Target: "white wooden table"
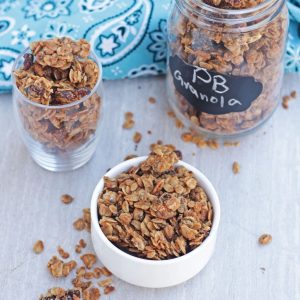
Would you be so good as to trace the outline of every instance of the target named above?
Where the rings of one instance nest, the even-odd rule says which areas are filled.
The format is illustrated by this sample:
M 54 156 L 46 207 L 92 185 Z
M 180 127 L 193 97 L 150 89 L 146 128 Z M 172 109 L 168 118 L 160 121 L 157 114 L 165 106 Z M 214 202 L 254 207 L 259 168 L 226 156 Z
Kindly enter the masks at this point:
M 102 137 L 94 157 L 85 167 L 69 173 L 53 173 L 43 170 L 33 162 L 17 134 L 10 95 L 0 96 L 0 242 L 0 300 L 35 299 L 52 286 L 70 286 L 71 276 L 64 280 L 55 280 L 50 276 L 46 267 L 48 259 L 56 253 L 56 247 L 60 245 L 75 257 L 74 246 L 82 236 L 88 243 L 88 249 L 92 249 L 90 235 L 86 232 L 78 232 L 73 229 L 72 222 L 81 215 L 81 208 L 89 207 L 91 194 L 97 182 L 107 169 L 122 161 L 127 154 L 148 154 L 149 145 L 159 139 L 177 146 L 183 152 L 184 160 L 201 169 L 212 181 L 220 195 L 222 214 L 215 254 L 205 269 L 193 279 L 179 286 L 165 289 L 146 289 L 133 286 L 114 278 L 116 292 L 101 299 L 130 300 L 191 300 L 196 299 L 225 300 L 268 299 L 273 300 L 300 299 L 300 98 L 290 104 L 290 110 L 285 110 L 280 107 L 270 121 L 260 131 L 241 139 L 241 147 L 199 150 L 195 145 L 183 143 L 180 138 L 181 132 L 166 114 L 169 108 L 166 99 L 164 78 L 146 79 L 105 83 L 106 97 L 105 112 L 101 130 Z M 283 95 L 295 89 L 299 91 L 300 76 L 287 75 L 284 82 Z M 135 113 L 136 127 L 130 131 L 122 129 L 123 115 L 127 110 Z M 259 246 L 257 240 L 261 233 L 271 233 L 274 241 L 266 247 Z M 45 250 L 40 256 L 32 253 L 32 245 L 38 238 L 45 241 Z M 64 193 L 71 193 L 76 199 L 70 206 L 64 206 L 58 198 Z M 132 136 L 135 130 L 142 132 L 143 138 L 136 151 Z M 234 159 L 241 164 L 241 173 L 234 176 L 230 168 Z M 157 104 L 150 104 L 147 100 L 150 95 L 157 99 Z M 147 134 L 147 130 L 152 130 L 152 135 Z

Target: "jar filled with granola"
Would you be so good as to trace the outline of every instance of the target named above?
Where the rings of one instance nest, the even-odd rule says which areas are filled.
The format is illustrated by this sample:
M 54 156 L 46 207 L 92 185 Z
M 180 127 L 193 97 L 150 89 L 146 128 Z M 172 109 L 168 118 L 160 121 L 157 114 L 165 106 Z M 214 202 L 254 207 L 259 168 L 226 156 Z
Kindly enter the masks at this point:
M 283 61 L 288 25 L 288 15 L 285 0 L 176 0 L 169 20 L 168 31 L 168 95 L 170 104 L 179 118 L 194 131 L 218 137 L 234 136 L 249 132 L 263 123 L 271 116 L 279 102 L 281 85 L 284 71 Z
M 89 43 L 84 40 L 74 41 L 68 38 L 57 38 L 49 40 L 38 41 L 31 44 L 29 48 L 17 58 L 13 70 L 14 80 L 13 93 L 14 111 L 21 136 L 33 159 L 41 166 L 52 171 L 65 171 L 75 169 L 85 164 L 92 156 L 95 150 L 99 136 L 99 126 L 102 98 L 101 66 L 98 62 L 96 56 L 91 52 Z

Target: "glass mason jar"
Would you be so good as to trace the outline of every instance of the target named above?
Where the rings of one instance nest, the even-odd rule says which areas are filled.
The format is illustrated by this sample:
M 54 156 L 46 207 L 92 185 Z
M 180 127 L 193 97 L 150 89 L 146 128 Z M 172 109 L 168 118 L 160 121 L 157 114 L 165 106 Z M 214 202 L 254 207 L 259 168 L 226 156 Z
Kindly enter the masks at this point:
M 102 101 L 103 97 L 102 88 L 102 68 L 94 53 L 91 52 L 90 58 L 98 65 L 99 73 L 97 81 L 94 87 L 89 94 L 76 101 L 62 105 L 46 105 L 34 102 L 22 94 L 16 85 L 16 80 L 13 75 L 13 94 L 14 112 L 20 134 L 26 146 L 35 162 L 45 169 L 52 171 L 67 171 L 76 169 L 82 166 L 89 161 L 95 151 L 99 136 L 100 115 L 102 108 Z M 23 65 L 24 60 L 23 55 L 26 53 L 31 53 L 30 49 L 26 49 L 16 60 L 13 69 L 13 73 Z
M 199 0 L 176 0 L 168 24 L 168 96 L 170 104 L 178 117 L 194 131 L 214 137 L 228 137 L 240 135 L 249 132 L 263 123 L 270 117 L 279 103 L 281 86 L 284 69 L 283 61 L 288 27 L 288 13 L 284 0 L 267 0 L 253 7 L 254 1 L 249 1 L 252 7 L 239 9 L 215 7 Z M 210 0 L 217 4 L 222 1 Z M 231 1 L 233 5 L 240 2 Z

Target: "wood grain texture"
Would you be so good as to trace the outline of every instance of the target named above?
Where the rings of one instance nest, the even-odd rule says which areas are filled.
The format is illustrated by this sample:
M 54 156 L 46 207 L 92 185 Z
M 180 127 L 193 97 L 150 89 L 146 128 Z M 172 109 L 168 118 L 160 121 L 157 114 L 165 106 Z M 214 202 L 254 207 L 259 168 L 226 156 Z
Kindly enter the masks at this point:
M 120 82 L 105 82 L 105 111 L 101 128 L 101 139 L 94 157 L 87 165 L 73 172 L 56 174 L 43 170 L 33 162 L 17 134 L 13 115 L 10 95 L 0 96 L 0 206 L 0 299 L 12 300 L 19 299 L 37 299 L 40 294 L 53 286 L 69 286 L 71 278 L 56 280 L 50 277 L 46 268 L 47 261 L 56 251 L 56 247 L 60 245 L 75 257 L 74 246 L 82 236 L 88 241 L 88 250 L 92 247 L 89 234 L 77 232 L 72 228 L 72 222 L 81 215 L 81 209 L 89 206 L 91 194 L 97 182 L 107 169 L 118 163 L 128 154 L 148 154 L 149 145 L 159 139 L 176 145 L 183 152 L 184 160 L 199 168 L 210 178 L 220 195 L 222 214 L 215 254 L 205 269 L 193 279 L 179 286 L 165 289 L 146 289 L 133 286 L 114 278 L 117 291 L 104 299 L 124 300 L 189 300 L 208 299 L 213 300 L 268 299 L 273 300 L 300 299 L 300 97 L 290 104 L 290 110 L 285 110 L 280 107 L 269 122 L 257 132 L 242 139 L 239 148 L 221 148 L 215 151 L 207 149 L 201 150 L 180 140 L 181 133 L 166 114 L 169 109 L 166 98 L 164 78 L 147 78 Z M 294 89 L 298 90 L 300 77 L 296 75 L 286 75 L 282 94 L 288 93 Z M 122 130 L 123 115 L 127 110 L 135 113 L 136 127 L 132 130 Z M 257 238 L 263 233 L 272 233 L 273 243 L 264 247 L 258 245 Z M 33 254 L 32 245 L 38 238 L 45 241 L 45 251 L 40 255 Z M 67 207 L 60 202 L 59 196 L 67 192 L 75 197 L 75 201 Z M 132 138 L 136 129 L 144 135 L 136 151 Z M 233 160 L 241 164 L 241 172 L 235 176 L 231 170 Z M 147 100 L 150 95 L 157 99 L 157 104 L 150 104 Z M 152 135 L 147 134 L 147 130 L 152 130 Z

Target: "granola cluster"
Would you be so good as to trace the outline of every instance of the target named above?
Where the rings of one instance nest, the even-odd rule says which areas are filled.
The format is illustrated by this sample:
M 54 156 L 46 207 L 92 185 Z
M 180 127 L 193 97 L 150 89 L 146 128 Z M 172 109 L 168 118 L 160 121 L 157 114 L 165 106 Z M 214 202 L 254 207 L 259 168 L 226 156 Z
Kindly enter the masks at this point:
M 89 58 L 90 52 L 90 46 L 88 42 L 84 40 L 74 41 L 66 37 L 34 42 L 30 45 L 31 53 L 24 54 L 24 62 L 22 67 L 14 72 L 17 88 L 21 93 L 33 102 L 44 105 L 44 107 L 40 107 L 21 100 L 22 96 L 16 92 L 18 109 L 24 128 L 30 135 L 35 140 L 41 143 L 51 149 L 66 150 L 71 150 L 76 148 L 87 142 L 90 137 L 94 135 L 99 119 L 101 99 L 96 91 L 91 93 L 97 82 L 100 75 L 98 66 L 95 61 Z M 59 106 L 73 103 L 89 95 L 82 103 L 71 105 L 68 107 L 56 108 Z
M 283 9 L 268 22 L 255 29 L 248 30 L 253 22 L 239 23 L 240 29 L 230 33 L 230 27 L 226 20 L 222 23 L 212 22 L 207 26 L 203 26 L 207 19 L 196 14 L 185 15 L 176 8 L 171 19 L 169 36 L 171 35 L 169 41 L 170 55 L 176 55 L 188 64 L 196 66 L 224 75 L 231 75 L 243 77 L 248 76 L 263 84 L 263 89 L 261 93 L 251 104 L 249 108 L 244 111 L 221 114 L 210 114 L 192 106 L 183 95 L 179 93 L 170 81 L 173 104 L 179 112 L 187 118 L 192 126 L 207 133 L 226 134 L 233 134 L 243 132 L 256 126 L 268 118 L 277 106 L 279 99 L 281 78 L 283 74 L 282 56 L 284 52 L 287 29 L 287 12 L 284 5 Z M 205 0 L 207 4 L 219 8 L 244 9 L 258 5 L 263 0 Z M 192 0 L 195 11 L 201 11 L 201 7 L 196 5 Z M 214 17 L 218 17 L 217 13 L 212 13 Z M 224 15 L 219 15 L 219 18 L 224 18 Z
M 190 171 L 183 167 L 175 165 L 179 159 L 180 153 L 176 151 L 174 146 L 154 144 L 148 158 L 136 167 L 133 167 L 126 172 L 121 174 L 116 178 L 105 178 L 104 188 L 98 199 L 99 224 L 103 232 L 111 242 L 124 251 L 139 257 L 156 260 L 168 259 L 177 257 L 186 254 L 201 244 L 209 234 L 212 225 L 213 215 L 212 205 L 203 189 Z

